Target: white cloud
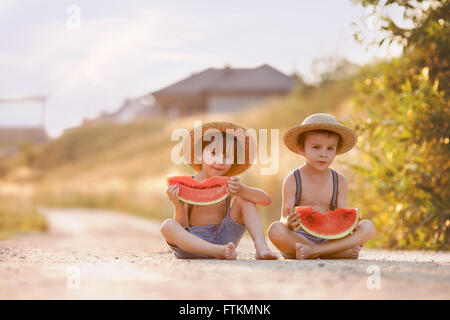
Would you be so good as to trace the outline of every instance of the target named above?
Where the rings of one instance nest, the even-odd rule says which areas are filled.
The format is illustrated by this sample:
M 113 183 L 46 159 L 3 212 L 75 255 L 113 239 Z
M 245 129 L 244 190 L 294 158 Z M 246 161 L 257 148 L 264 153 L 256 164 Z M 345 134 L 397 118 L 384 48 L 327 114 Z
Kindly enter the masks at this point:
M 13 0 L 3 0 L 1 1 L 0 2 L 0 14 L 7 12 L 15 3 L 15 1 Z
M 21 15 L 7 21 L 4 30 L 13 30 L 2 35 L 9 41 L 0 46 L 0 74 L 7 76 L 0 78 L 0 97 L 41 94 L 50 95 L 47 106 L 47 127 L 51 134 L 59 134 L 65 127 L 77 125 L 85 117 L 92 117 L 104 110 L 112 110 L 118 108 L 124 98 L 136 96 L 152 91 L 208 67 L 222 67 L 226 62 L 237 67 L 252 67 L 265 63 L 269 63 L 285 72 L 292 73 L 294 65 L 304 74 L 309 72 L 312 59 L 316 57 L 337 54 L 356 60 L 370 56 L 346 37 L 351 31 L 346 26 L 350 24 L 353 15 L 361 13 L 347 4 L 335 5 L 336 1 L 326 2 L 287 2 L 282 5 L 240 3 L 235 5 L 205 2 L 188 5 L 184 2 L 164 4 L 144 1 L 137 3 L 81 2 L 81 24 L 79 29 L 70 30 L 66 24 L 67 14 L 64 5 L 36 6 L 28 10 L 36 10 L 33 14 L 14 9 L 10 1 L 1 1 L 0 13 Z
M 26 75 L 27 81 L 21 85 L 22 91 L 18 94 L 26 94 L 39 83 L 46 84 L 40 89 L 51 95 L 48 104 L 48 125 L 52 134 L 58 134 L 64 127 L 78 124 L 84 116 L 95 116 L 103 109 L 116 109 L 123 99 L 132 95 L 144 94 L 143 90 L 151 90 L 142 87 L 141 83 L 146 82 L 147 75 L 151 74 L 151 65 L 198 59 L 197 55 L 177 50 L 186 40 L 200 37 L 194 34 L 186 38 L 180 37 L 177 32 L 168 35 L 160 32 L 168 19 L 162 13 L 154 10 L 140 12 L 136 19 L 112 18 L 81 20 L 81 28 L 72 30 L 67 28 L 62 21 L 49 22 L 32 29 L 25 35 L 28 40 L 27 49 L 14 53 L 0 52 L 0 70 L 5 74 L 12 72 L 11 77 L 17 81 L 4 88 L 0 94 L 10 95 L 14 87 L 19 85 L 18 80 Z

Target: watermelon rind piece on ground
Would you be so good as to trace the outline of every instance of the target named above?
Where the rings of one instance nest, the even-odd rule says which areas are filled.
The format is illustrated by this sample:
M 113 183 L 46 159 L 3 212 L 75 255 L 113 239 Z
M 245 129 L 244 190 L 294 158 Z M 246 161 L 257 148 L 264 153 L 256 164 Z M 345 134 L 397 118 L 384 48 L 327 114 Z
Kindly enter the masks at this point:
M 295 208 L 295 212 L 299 214 L 302 218 L 300 225 L 304 231 L 313 236 L 325 239 L 339 239 L 345 237 L 353 231 L 359 220 L 358 208 L 338 208 L 334 211 L 329 210 L 324 214 L 319 211 L 307 206 L 299 206 Z M 313 223 L 319 223 L 316 225 Z
M 227 182 L 230 178 L 229 177 L 219 176 L 212 177 L 203 181 L 199 181 L 187 175 L 169 175 L 165 177 L 168 186 L 176 184 L 179 186 L 179 199 L 184 202 L 195 205 L 211 205 L 222 201 L 227 198 L 228 195 L 226 191 L 227 187 Z

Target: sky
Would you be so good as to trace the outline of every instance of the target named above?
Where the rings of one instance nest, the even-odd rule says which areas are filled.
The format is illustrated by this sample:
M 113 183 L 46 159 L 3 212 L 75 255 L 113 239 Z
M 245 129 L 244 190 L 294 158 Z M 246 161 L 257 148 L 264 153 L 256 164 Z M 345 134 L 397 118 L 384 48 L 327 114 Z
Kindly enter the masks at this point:
M 99 0 L 95 1 L 1 0 L 0 8 L 0 99 L 11 99 L 32 96 L 47 96 L 44 122 L 48 134 L 56 138 L 64 129 L 79 125 L 85 117 L 94 118 L 104 111 L 109 112 L 118 109 L 126 98 L 135 98 L 159 89 L 209 67 L 222 68 L 226 65 L 242 68 L 252 68 L 266 63 L 287 74 L 300 73 L 306 81 L 315 81 L 312 65 L 313 60 L 330 57 L 345 58 L 360 65 L 396 52 L 373 48 L 368 51 L 354 40 L 352 22 L 364 22 L 367 16 L 366 9 L 355 5 L 349 0 L 339 0 L 219 1 L 194 0 L 186 1 L 159 1 L 143 0 L 125 1 Z M 0 104 L 0 126 L 21 124 L 30 125 L 43 123 L 38 104 L 21 108 L 22 119 L 17 114 L 17 105 Z M 369 29 L 366 37 L 374 36 Z

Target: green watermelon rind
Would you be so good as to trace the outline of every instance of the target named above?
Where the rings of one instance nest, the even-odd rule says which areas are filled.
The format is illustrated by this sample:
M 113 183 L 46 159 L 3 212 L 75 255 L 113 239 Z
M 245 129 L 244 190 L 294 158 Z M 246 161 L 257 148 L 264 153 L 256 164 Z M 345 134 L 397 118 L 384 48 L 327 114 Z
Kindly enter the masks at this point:
M 331 240 L 339 239 L 344 237 L 351 233 L 353 231 L 357 224 L 359 220 L 359 213 L 357 208 L 349 208 L 355 210 L 357 215 L 354 224 L 345 231 L 339 234 L 333 235 L 327 236 L 329 235 L 322 235 L 310 230 L 306 227 L 300 222 L 300 225 L 304 231 L 313 236 L 320 238 Z
M 225 195 L 218 199 L 208 202 L 197 202 L 186 199 L 183 198 L 179 196 L 178 199 L 183 202 L 194 205 L 203 205 L 203 206 L 215 204 L 222 201 L 228 197 L 228 194 L 225 194 Z M 168 187 L 169 185 L 169 178 L 172 177 L 176 177 L 176 175 L 167 175 L 166 178 L 166 183 Z
M 185 199 L 181 197 L 179 197 L 179 200 L 184 202 L 187 203 L 195 205 L 210 205 L 215 204 L 219 202 L 224 200 L 229 195 L 225 194 L 222 198 L 209 202 L 197 202 Z

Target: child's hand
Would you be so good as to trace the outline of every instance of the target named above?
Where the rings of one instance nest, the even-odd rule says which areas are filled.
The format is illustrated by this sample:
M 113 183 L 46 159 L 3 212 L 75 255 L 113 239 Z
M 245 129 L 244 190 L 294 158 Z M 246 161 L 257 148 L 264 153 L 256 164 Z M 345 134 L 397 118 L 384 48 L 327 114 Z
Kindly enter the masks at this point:
M 178 185 L 172 185 L 170 186 L 169 186 L 166 192 L 170 200 L 176 207 L 183 207 L 183 201 L 182 203 L 179 199 L 179 189 Z
M 227 185 L 228 183 L 227 192 L 230 195 L 238 195 L 243 188 L 244 186 L 240 181 L 238 177 L 231 177 L 229 181 L 228 179 Z
M 291 207 L 286 210 L 288 211 L 287 222 L 287 226 L 292 230 L 296 232 L 301 228 L 300 224 L 301 220 L 299 215 L 296 213 L 291 211 Z

